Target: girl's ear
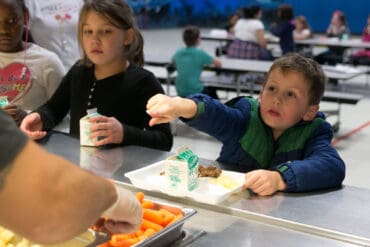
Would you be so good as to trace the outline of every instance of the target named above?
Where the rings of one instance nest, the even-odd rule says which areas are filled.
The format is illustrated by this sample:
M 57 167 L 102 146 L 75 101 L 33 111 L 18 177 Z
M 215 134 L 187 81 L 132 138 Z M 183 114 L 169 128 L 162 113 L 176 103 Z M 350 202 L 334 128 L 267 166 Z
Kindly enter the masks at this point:
M 311 105 L 310 107 L 309 105 L 309 110 L 304 114 L 303 119 L 305 121 L 310 121 L 314 119 L 319 109 L 319 105 Z
M 132 43 L 134 36 L 134 32 L 133 28 L 131 28 L 127 30 L 123 42 L 124 45 L 128 45 Z

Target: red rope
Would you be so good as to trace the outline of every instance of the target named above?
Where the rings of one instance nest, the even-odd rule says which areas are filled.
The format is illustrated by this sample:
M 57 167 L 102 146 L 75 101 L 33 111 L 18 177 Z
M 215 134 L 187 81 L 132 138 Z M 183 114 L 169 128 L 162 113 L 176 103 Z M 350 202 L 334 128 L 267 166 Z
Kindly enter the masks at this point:
M 368 126 L 370 126 L 370 121 L 369 121 L 365 123 L 351 131 L 345 134 L 334 139 L 333 138 L 332 145 L 334 146 L 340 141 L 347 138 L 363 129 L 367 127 Z

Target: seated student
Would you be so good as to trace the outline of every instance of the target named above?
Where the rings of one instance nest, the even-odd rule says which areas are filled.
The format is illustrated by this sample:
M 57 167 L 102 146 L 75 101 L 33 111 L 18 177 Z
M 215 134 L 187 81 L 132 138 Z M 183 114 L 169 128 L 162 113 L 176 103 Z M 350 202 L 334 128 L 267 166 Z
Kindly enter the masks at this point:
M 227 56 L 231 58 L 249 59 L 266 60 L 271 60 L 272 56 L 266 49 L 267 43 L 265 37 L 264 26 L 261 20 L 262 12 L 261 7 L 254 5 L 243 9 L 243 17 L 239 19 L 236 23 L 234 27 L 234 40 L 229 46 L 227 50 Z
M 340 40 L 344 39 L 348 39 L 350 32 L 344 13 L 340 11 L 335 11 L 332 16 L 331 21 L 326 33 L 326 36 L 330 38 L 337 38 Z M 343 47 L 330 46 L 328 50 L 321 53 L 314 57 L 314 58 L 318 63 L 323 64 L 335 65 L 335 64 L 343 62 L 343 57 L 344 51 Z
M 227 167 L 246 173 L 244 188 L 248 188 L 260 195 L 270 195 L 277 191 L 300 192 L 332 188 L 340 186 L 345 176 L 345 164 L 331 144 L 333 133 L 331 125 L 326 121 L 323 113 L 318 111 L 320 100 L 324 92 L 325 82 L 325 76 L 321 67 L 311 59 L 299 55 L 294 52 L 275 60 L 269 71 L 258 100 L 248 97 L 239 97 L 226 104 L 213 100 L 205 95 L 197 94 L 185 99 L 177 97 L 171 98 L 164 95 L 157 95 L 150 99 L 147 105 L 147 111 L 152 117 L 150 125 L 168 122 L 179 117 L 190 126 L 214 136 L 224 144 L 218 160 Z
M 84 53 L 82 61 L 74 65 L 63 79 L 62 83 L 50 100 L 35 111 L 25 117 L 21 124 L 21 129 L 32 139 L 42 139 L 70 110 L 70 134 L 77 137 L 80 135 L 79 120 L 86 115 L 88 109 L 96 108 L 101 115 L 90 119 L 90 139 L 100 138 L 93 145 L 98 146 L 109 144 L 130 145 L 137 145 L 164 150 L 171 150 L 173 139 L 169 123 L 152 127 L 147 125 L 150 118 L 146 111 L 146 103 L 149 98 L 158 93 L 164 93 L 163 89 L 152 73 L 142 68 L 143 60 L 143 38 L 136 26 L 130 7 L 123 0 L 86 0 L 82 8 L 78 30 L 79 41 Z
M 358 64 L 365 65 L 370 65 L 370 49 L 363 49 L 355 52 L 350 56 L 349 62 L 354 65 L 360 65 Z M 367 22 L 363 30 L 361 39 L 362 39 L 363 42 L 370 42 L 370 15 L 368 15 Z
M 306 17 L 301 15 L 302 16 L 297 16 L 294 20 L 295 30 L 294 28 L 293 35 L 294 41 L 296 41 L 308 39 L 312 38 L 312 32 L 310 26 L 307 21 Z M 296 44 L 295 45 L 295 52 L 297 52 L 303 56 L 312 58 L 313 54 L 312 47 L 308 45 Z
M 185 97 L 191 94 L 198 93 L 203 93 L 208 95 L 213 98 L 218 99 L 218 97 L 215 89 L 210 87 L 205 87 L 203 83 L 199 80 L 204 66 L 212 64 L 219 67 L 221 63 L 218 59 L 211 56 L 204 51 L 196 47 L 200 44 L 200 32 L 198 27 L 193 26 L 189 26 L 184 29 L 183 34 L 183 40 L 186 46 L 185 48 L 182 48 L 176 51 L 172 58 L 172 61 L 176 67 L 177 71 L 177 76 L 175 80 L 175 83 L 177 94 L 182 97 Z
M 241 14 L 238 12 L 242 12 L 238 10 L 230 16 L 224 28 L 226 31 L 228 35 L 228 37 L 234 37 L 234 32 L 235 34 L 234 28 L 236 23 L 240 18 Z M 230 45 L 233 42 L 231 41 L 227 41 L 226 45 L 216 47 L 215 55 L 218 56 L 225 55 L 227 54 L 227 50 Z
M 27 113 L 27 111 L 31 111 L 43 104 L 52 96 L 59 84 L 65 72 L 62 64 L 57 55 L 33 43 L 24 42 L 22 36 L 26 27 L 28 13 L 23 0 L 17 1 L 12 1 L 0 0 L 0 21 L 3 25 L 0 25 L 0 32 L 4 38 L 0 43 L 0 67 L 3 71 L 0 81 L 1 90 L 0 96 L 6 96 L 9 104 L 3 108 L 13 119 L 19 125 L 22 120 Z
M 294 51 L 294 46 L 293 31 L 295 28 L 295 26 L 293 22 L 294 12 L 292 6 L 287 4 L 283 4 L 278 7 L 277 12 L 277 18 L 278 16 L 277 22 L 272 24 L 270 29 L 271 33 L 278 37 L 279 37 L 279 44 L 283 55 Z
M 294 20 L 294 22 L 295 28 L 293 32 L 293 36 L 294 40 L 303 40 L 308 39 L 312 37 L 312 32 L 310 27 L 307 21 L 306 17 L 302 16 L 297 16 Z

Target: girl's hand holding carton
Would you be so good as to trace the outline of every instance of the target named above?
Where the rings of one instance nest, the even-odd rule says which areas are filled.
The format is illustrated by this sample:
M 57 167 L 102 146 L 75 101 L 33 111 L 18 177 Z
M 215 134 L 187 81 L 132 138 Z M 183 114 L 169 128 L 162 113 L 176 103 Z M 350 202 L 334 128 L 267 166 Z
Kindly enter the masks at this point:
M 87 115 L 80 119 L 80 141 L 81 145 L 86 146 L 101 146 L 110 143 L 121 143 L 123 139 L 123 127 L 121 123 L 117 119 L 113 117 L 107 117 L 102 115 L 97 112 L 96 108 L 88 110 Z

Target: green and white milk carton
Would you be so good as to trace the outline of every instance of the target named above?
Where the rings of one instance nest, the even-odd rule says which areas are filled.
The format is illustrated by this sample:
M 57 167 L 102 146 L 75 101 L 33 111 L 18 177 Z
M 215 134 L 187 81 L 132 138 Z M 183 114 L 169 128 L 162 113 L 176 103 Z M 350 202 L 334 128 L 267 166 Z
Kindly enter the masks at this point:
M 187 147 L 183 147 L 177 150 L 177 155 L 169 157 L 166 161 L 165 172 L 168 184 L 169 189 L 174 193 L 178 195 L 182 194 L 186 194 L 186 192 L 194 190 L 197 187 L 198 173 L 199 158 L 189 149 Z
M 100 114 L 98 113 L 96 108 L 92 108 L 87 110 L 87 115 L 81 118 L 79 122 L 80 126 L 80 145 L 85 146 L 95 146 L 94 143 L 96 140 L 97 142 L 97 138 L 93 139 L 90 139 L 90 127 L 89 118 L 99 116 Z
M 9 103 L 7 99 L 7 96 L 0 96 L 0 108 L 5 107 Z

